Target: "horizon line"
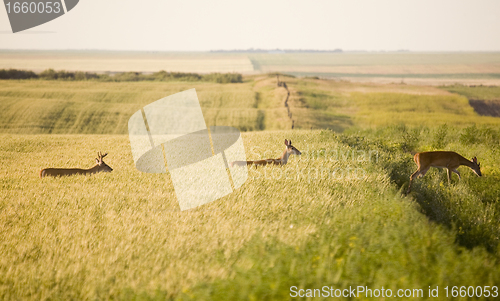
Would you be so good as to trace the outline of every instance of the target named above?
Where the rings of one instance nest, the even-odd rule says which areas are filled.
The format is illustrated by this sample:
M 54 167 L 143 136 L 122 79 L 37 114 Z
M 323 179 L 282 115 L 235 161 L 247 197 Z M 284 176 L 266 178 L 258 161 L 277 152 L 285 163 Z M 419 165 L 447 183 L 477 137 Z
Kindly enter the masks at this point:
M 90 52 L 94 51 L 99 52 L 120 52 L 167 53 L 264 53 L 275 54 L 298 53 L 335 53 L 339 54 L 346 53 L 489 53 L 500 52 L 500 50 L 410 50 L 406 49 L 390 50 L 344 50 L 339 48 L 331 50 L 317 49 L 288 49 L 274 48 L 270 49 L 260 48 L 236 49 L 228 49 L 230 50 L 223 49 L 201 50 L 135 50 L 113 49 L 102 49 L 84 48 L 78 49 L 74 48 L 62 49 L 45 49 L 9 48 L 0 48 L 0 52 L 6 52 L 21 51 L 25 52 L 32 51 L 36 52 L 53 51 L 85 51 Z

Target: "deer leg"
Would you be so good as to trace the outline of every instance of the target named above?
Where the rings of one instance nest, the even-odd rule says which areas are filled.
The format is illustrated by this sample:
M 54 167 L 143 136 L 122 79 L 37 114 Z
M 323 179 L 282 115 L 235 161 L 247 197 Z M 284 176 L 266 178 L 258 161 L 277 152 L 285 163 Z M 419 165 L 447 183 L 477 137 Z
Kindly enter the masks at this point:
M 460 181 L 461 177 L 461 176 L 459 172 L 457 172 L 459 171 L 455 169 L 451 171 L 455 173 L 458 175 Z
M 409 185 L 408 187 L 407 194 L 409 193 L 411 189 L 411 185 L 413 180 L 420 175 L 421 170 L 419 169 L 417 169 L 417 171 L 413 173 L 410 177 Z
M 430 168 L 431 167 L 428 167 L 424 169 L 421 169 L 419 176 L 420 177 L 424 177 L 426 173 L 427 173 Z
M 430 168 L 430 166 L 426 168 L 421 168 L 421 167 L 414 173 L 410 176 L 410 181 L 409 186 L 407 192 L 408 193 L 410 192 L 412 181 L 416 178 L 422 177 L 425 176 L 425 175 Z
M 421 171 L 419 170 L 421 169 L 419 169 L 410 176 L 410 181 L 411 181 L 419 176 Z
M 448 182 L 450 185 L 451 181 L 451 174 L 452 170 L 449 168 L 447 168 Z

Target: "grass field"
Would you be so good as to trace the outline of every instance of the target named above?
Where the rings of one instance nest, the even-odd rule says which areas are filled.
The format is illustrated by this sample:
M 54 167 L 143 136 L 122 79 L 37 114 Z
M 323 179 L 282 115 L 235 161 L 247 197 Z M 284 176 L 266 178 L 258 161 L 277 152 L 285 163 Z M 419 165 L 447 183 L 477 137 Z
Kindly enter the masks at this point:
M 276 78 L 268 75 L 246 76 L 243 83 L 229 84 L 219 84 L 203 82 L 117 82 L 22 80 L 0 80 L 0 132 L 15 134 L 126 134 L 128 118 L 135 112 L 147 104 L 164 97 L 184 90 L 195 88 L 208 126 L 227 125 L 236 127 L 243 131 L 280 130 L 291 129 L 293 119 L 295 129 L 330 129 L 340 132 L 352 127 L 383 126 L 400 123 L 411 125 L 431 125 L 445 123 L 451 126 L 469 126 L 474 124 L 496 126 L 500 125 L 499 118 L 479 116 L 468 103 L 467 94 L 490 97 L 500 95 L 497 88 L 453 86 L 444 89 L 396 84 L 387 85 L 369 84 L 356 84 L 340 81 L 320 80 L 282 76 L 280 80 L 287 82 L 291 94 L 289 102 L 292 119 L 288 117 L 284 104 L 287 94 L 286 90 L 276 85 Z M 467 96 L 461 96 L 451 92 L 456 92 Z
M 293 286 L 299 289 L 320 289 L 325 286 L 341 289 L 362 286 L 372 289 L 390 289 L 394 297 L 400 288 L 419 295 L 393 300 L 450 300 L 452 286 L 500 286 L 500 141 L 499 118 L 478 116 L 468 104 L 467 98 L 500 99 L 497 87 L 427 87 L 395 84 L 383 85 L 286 77 L 281 77 L 291 92 L 289 102 L 296 128 L 292 130 L 284 103 L 286 90 L 277 86 L 274 76 L 254 75 L 237 84 L 178 82 L 9 81 L 0 81 L 0 292 L 2 300 L 290 300 Z M 165 96 L 195 87 L 208 125 L 231 125 L 242 129 L 247 158 L 251 160 L 280 156 L 284 148 L 283 139 L 290 139 L 304 155 L 291 157 L 288 165 L 281 167 L 250 168 L 248 181 L 232 194 L 196 209 L 180 212 L 169 174 L 145 174 L 135 169 L 127 134 L 128 117 L 143 106 Z M 479 178 L 465 167 L 460 167 L 462 181 L 454 177 L 450 186 L 443 170 L 431 169 L 424 178 L 416 180 L 411 194 L 404 196 L 410 174 L 417 168 L 411 156 L 415 151 L 455 150 L 468 158 L 475 156 L 480 160 L 483 177 Z M 105 162 L 114 169 L 112 173 L 60 178 L 38 178 L 38 172 L 45 167 L 92 167 L 96 151 L 108 152 Z M 439 298 L 429 298 L 429 288 L 439 288 Z M 449 297 L 443 289 L 449 286 Z
M 255 130 L 291 128 L 291 123 L 286 120 L 286 110 L 283 105 L 282 91 L 269 83 L 264 83 L 262 88 L 253 88 L 255 82 L 229 85 L 218 84 L 181 82 L 173 83 L 143 82 L 130 82 L 112 83 L 88 81 L 75 82 L 30 80 L 26 81 L 2 81 L 0 88 L 0 127 L 2 132 L 32 134 L 48 133 L 85 134 L 126 134 L 128 130 L 127 123 L 131 115 L 149 103 L 175 93 L 195 87 L 208 126 L 215 125 L 233 125 L 244 131 Z
M 302 288 L 365 286 L 375 289 L 422 289 L 428 297 L 428 287 L 498 285 L 500 278 L 498 242 L 500 237 L 498 186 L 500 178 L 498 159 L 499 148 L 489 149 L 491 141 L 485 140 L 470 145 L 452 142 L 466 132 L 446 132 L 445 147 L 455 149 L 468 156 L 477 155 L 482 164 L 484 177 L 479 179 L 469 171 L 462 171 L 463 180 L 450 186 L 446 182 L 444 172 L 434 171 L 415 183 L 414 192 L 406 198 L 400 194 L 414 166 L 410 155 L 403 151 L 413 143 L 414 148 L 430 149 L 438 131 L 427 128 L 412 129 L 393 127 L 378 132 L 348 133 L 339 136 L 330 131 L 270 131 L 243 134 L 248 158 L 253 159 L 282 152 L 282 139 L 289 138 L 304 154 L 293 158 L 284 168 L 251 169 L 247 183 L 231 195 L 193 210 L 180 212 L 169 176 L 141 173 L 134 168 L 127 137 L 122 135 L 3 135 L 1 142 L 1 164 L 6 169 L 1 178 L 1 227 L 0 295 L 2 299 L 115 299 L 134 300 L 139 299 L 222 300 L 250 299 L 261 300 L 289 299 L 291 286 Z M 115 170 L 109 174 L 38 179 L 38 170 L 48 166 L 73 166 L 90 167 L 96 150 L 109 152 L 106 162 Z M 363 152 L 372 150 L 371 157 L 358 157 Z
M 345 53 L 295 53 L 273 54 L 248 54 L 253 64 L 255 69 L 262 72 L 279 72 L 304 76 L 341 77 L 362 77 L 366 78 L 375 77 L 410 78 L 452 78 L 456 79 L 465 78 L 500 78 L 500 53 L 441 53 L 397 52 L 347 52 Z

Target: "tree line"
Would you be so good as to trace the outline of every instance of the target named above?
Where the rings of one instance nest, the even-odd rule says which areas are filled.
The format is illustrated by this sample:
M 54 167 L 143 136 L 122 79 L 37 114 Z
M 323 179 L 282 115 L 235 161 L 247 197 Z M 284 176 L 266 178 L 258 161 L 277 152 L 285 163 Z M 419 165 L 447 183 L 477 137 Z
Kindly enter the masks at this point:
M 144 74 L 140 72 L 125 72 L 117 73 L 112 75 L 78 71 L 74 72 L 62 70 L 56 71 L 52 69 L 48 69 L 40 73 L 36 73 L 29 70 L 7 69 L 0 69 L 0 79 L 32 79 L 55 80 L 79 81 L 86 80 L 109 81 L 119 82 L 142 81 L 200 81 L 220 83 L 242 83 L 242 75 L 237 73 L 215 73 L 205 74 L 161 71 L 150 74 Z

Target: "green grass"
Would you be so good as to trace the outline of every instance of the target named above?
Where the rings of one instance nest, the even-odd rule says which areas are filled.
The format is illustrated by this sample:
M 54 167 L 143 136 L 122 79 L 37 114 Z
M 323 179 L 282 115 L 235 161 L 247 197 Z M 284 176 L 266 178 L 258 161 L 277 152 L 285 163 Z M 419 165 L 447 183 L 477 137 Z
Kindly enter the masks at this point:
M 301 79 L 283 76 L 281 80 L 286 82 L 291 92 L 289 102 L 292 119 L 288 117 L 284 102 L 287 96 L 286 90 L 276 86 L 275 76 L 246 76 L 244 83 L 226 84 L 195 82 L 111 82 L 77 81 L 11 80 L 2 80 L 0 90 L 0 132 L 15 134 L 127 134 L 127 121 L 133 113 L 148 104 L 169 95 L 192 88 L 196 88 L 207 125 L 222 125 L 233 126 L 243 131 L 282 130 L 291 128 L 293 118 L 295 129 L 332 129 L 338 132 L 351 128 L 361 128 L 401 123 L 412 125 L 431 125 L 437 123 L 446 123 L 451 126 L 488 125 L 500 125 L 499 118 L 478 116 L 468 102 L 466 97 L 455 94 L 447 94 L 440 89 L 405 85 L 389 85 L 385 86 L 309 79 Z M 449 91 L 460 93 L 487 93 L 490 98 L 499 96 L 497 88 L 458 88 Z
M 225 125 L 234 126 L 243 131 L 290 128 L 291 126 L 273 121 L 276 117 L 285 119 L 286 111 L 282 104 L 282 95 L 274 95 L 276 88 L 263 86 L 262 91 L 253 89 L 253 83 L 226 84 L 181 82 L 167 83 L 141 82 L 121 83 L 85 81 L 67 82 L 35 80 L 13 81 L 1 81 L 0 94 L 0 132 L 18 134 L 126 134 L 128 130 L 127 121 L 133 113 L 150 103 L 172 94 L 196 87 L 199 100 L 208 126 L 215 125 Z M 254 107 L 257 92 L 266 104 L 264 109 Z
M 243 137 L 248 159 L 271 157 L 282 152 L 284 138 L 289 138 L 304 155 L 292 158 L 287 166 L 249 170 L 249 179 L 240 189 L 221 199 L 193 210 L 180 212 L 169 176 L 141 173 L 134 168 L 127 136 L 97 135 L 3 135 L 0 140 L 0 161 L 7 171 L 0 176 L 0 242 L 0 295 L 2 299 L 89 299 L 148 300 L 152 299 L 211 300 L 265 300 L 290 299 L 290 287 L 306 288 L 365 286 L 375 289 L 423 289 L 426 295 L 428 287 L 498 285 L 500 279 L 498 241 L 499 235 L 498 200 L 482 193 L 483 187 L 497 189 L 499 178 L 498 149 L 486 150 L 481 142 L 473 147 L 454 142 L 445 145 L 468 156 L 476 155 L 482 163 L 484 178 L 477 178 L 468 171 L 463 171 L 463 180 L 450 186 L 444 182 L 444 172 L 432 172 L 416 182 L 413 194 L 406 198 L 399 193 L 415 166 L 403 146 L 413 143 L 419 149 L 432 142 L 424 136 L 428 128 L 412 129 L 393 127 L 374 131 L 338 135 L 330 131 L 289 131 L 245 133 Z M 105 161 L 115 170 L 109 174 L 38 179 L 38 171 L 45 167 L 91 167 L 96 150 L 109 152 Z M 452 142 L 461 133 L 446 132 Z M 369 159 L 361 154 L 373 150 Z
M 422 212 L 432 220 L 450 227 L 456 227 L 458 231 L 457 242 L 469 248 L 481 245 L 493 253 L 499 255 L 500 231 L 499 223 L 500 219 L 500 180 L 499 165 L 496 159 L 500 153 L 500 130 L 491 128 L 471 126 L 463 129 L 451 128 L 444 126 L 430 128 L 426 127 L 409 128 L 405 126 L 393 126 L 381 129 L 346 135 L 342 140 L 350 145 L 365 149 L 376 145 L 385 150 L 381 157 L 382 164 L 389 174 L 392 180 L 398 187 L 406 188 L 409 180 L 408 176 L 416 169 L 416 165 L 409 154 L 421 151 L 444 150 L 453 150 L 468 158 L 476 156 L 481 164 L 483 177 L 479 178 L 465 167 L 463 169 L 461 182 L 454 176 L 452 180 L 453 185 L 448 185 L 446 173 L 438 169 L 431 169 L 425 177 L 416 181 L 418 187 L 413 195 L 422 208 Z M 470 133 L 474 133 L 474 140 L 470 139 Z
M 351 98 L 357 105 L 359 109 L 357 115 L 358 121 L 361 125 L 370 126 L 386 126 L 391 124 L 422 125 L 430 126 L 443 123 L 458 126 L 465 126 L 475 124 L 483 124 L 500 125 L 500 118 L 479 116 L 469 104 L 468 99 L 464 97 L 456 95 L 417 95 L 397 93 L 352 93 Z
M 450 92 L 455 93 L 466 96 L 469 99 L 492 100 L 500 100 L 500 87 L 496 86 L 472 86 L 474 87 L 469 86 L 455 85 L 453 86 L 445 86 L 441 88 Z
M 292 113 L 296 121 L 295 125 L 299 128 L 311 129 L 330 129 L 341 132 L 354 125 L 353 116 L 352 104 L 346 96 L 340 93 L 330 86 L 322 85 L 315 80 L 299 80 L 288 78 L 289 85 L 297 91 L 291 96 L 290 101 L 292 109 Z

